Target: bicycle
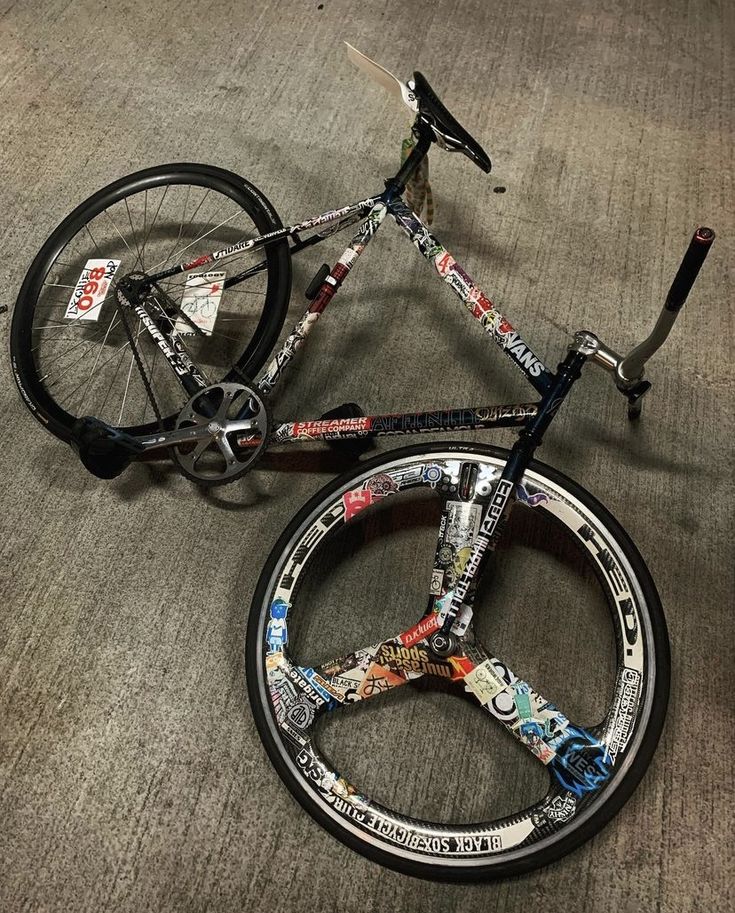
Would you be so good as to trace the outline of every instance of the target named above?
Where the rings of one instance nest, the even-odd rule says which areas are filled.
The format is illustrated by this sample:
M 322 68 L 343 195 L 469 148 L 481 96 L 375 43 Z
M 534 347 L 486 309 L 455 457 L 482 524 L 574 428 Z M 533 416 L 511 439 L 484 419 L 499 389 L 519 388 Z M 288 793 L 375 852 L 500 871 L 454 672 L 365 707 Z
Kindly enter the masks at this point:
M 274 767 L 297 800 L 329 833 L 371 859 L 408 874 L 461 881 L 522 873 L 561 857 L 591 837 L 624 805 L 649 765 L 663 726 L 669 687 L 669 648 L 664 615 L 650 574 L 630 538 L 599 502 L 573 481 L 532 458 L 542 438 L 588 361 L 606 369 L 627 401 L 629 419 L 638 418 L 649 385 L 643 367 L 667 338 L 715 237 L 704 226 L 695 232 L 652 333 L 624 357 L 586 330 L 577 333 L 555 372 L 551 371 L 401 198 L 432 144 L 464 154 L 487 173 L 492 165 L 485 151 L 445 108 L 420 72 L 406 84 L 349 46 L 352 62 L 402 99 L 414 115 L 415 148 L 380 194 L 285 228 L 260 190 L 232 173 L 202 165 L 175 165 L 141 171 L 104 189 L 76 209 L 47 240 L 24 281 L 13 318 L 11 344 L 15 376 L 27 406 L 52 433 L 75 446 L 88 469 L 104 478 L 119 474 L 131 460 L 169 451 L 187 477 L 208 485 L 230 481 L 250 470 L 269 445 L 312 440 L 362 443 L 378 435 L 517 426 L 520 435 L 511 450 L 477 444 L 436 443 L 397 450 L 365 462 L 325 487 L 297 514 L 273 550 L 257 585 L 248 623 L 246 664 L 249 694 L 258 731 Z M 538 402 L 392 415 L 359 416 L 354 408 L 318 420 L 273 423 L 268 402 L 293 358 L 388 214 L 539 394 Z M 548 786 L 534 803 L 490 821 L 430 821 L 387 807 L 356 788 L 320 750 L 315 732 L 348 705 L 358 707 L 409 682 L 420 688 L 427 681 L 436 681 L 491 715 L 548 774 Z M 477 633 L 478 587 L 512 513 L 551 523 L 548 538 L 578 554 L 607 609 L 614 641 L 614 670 L 601 720 L 577 723 L 485 647 Z M 294 658 L 309 612 L 298 612 L 311 573 L 321 579 L 339 537 L 372 526 L 380 539 L 382 513 L 404 504 L 420 512 L 427 496 L 439 511 L 425 611 L 397 634 L 316 664 Z M 290 285 L 290 255 L 357 221 L 358 231 L 334 267 L 323 266 L 307 289 L 308 309 L 256 382 L 248 378 L 262 367 L 283 323 Z M 251 340 L 245 345 L 220 327 L 248 320 L 242 297 L 223 310 L 223 295 L 230 290 L 259 297 Z M 234 212 L 213 226 L 195 220 L 211 192 L 235 204 Z M 107 378 L 92 416 L 74 416 L 92 401 L 91 379 Z M 366 597 L 387 585 L 381 568 L 355 591 Z M 171 233 L 158 216 L 169 194 L 178 201 Z M 66 311 L 34 327 L 34 315 L 46 304 Z M 93 368 L 66 382 L 67 372 L 88 354 Z M 417 551 L 400 587 L 422 576 Z M 245 214 L 261 234 L 249 238 L 234 223 Z M 223 376 L 213 384 L 199 361 L 206 356 Z M 72 296 L 46 303 L 45 291 L 62 286 Z M 128 241 L 109 211 L 128 215 Z M 243 257 L 263 247 L 266 259 L 249 267 Z M 196 271 L 223 263 L 235 263 L 233 273 Z M 201 199 L 190 200 L 192 187 L 206 190 Z M 144 210 L 136 233 L 131 214 Z M 156 375 L 158 358 L 172 370 Z M 190 398 L 183 408 L 175 406 L 182 393 Z M 118 275 L 125 256 L 132 268 Z M 109 400 L 119 377 L 121 393 Z M 59 403 L 65 382 L 73 388 Z M 226 244 L 211 249 L 214 235 Z M 135 375 L 141 389 L 130 393 Z

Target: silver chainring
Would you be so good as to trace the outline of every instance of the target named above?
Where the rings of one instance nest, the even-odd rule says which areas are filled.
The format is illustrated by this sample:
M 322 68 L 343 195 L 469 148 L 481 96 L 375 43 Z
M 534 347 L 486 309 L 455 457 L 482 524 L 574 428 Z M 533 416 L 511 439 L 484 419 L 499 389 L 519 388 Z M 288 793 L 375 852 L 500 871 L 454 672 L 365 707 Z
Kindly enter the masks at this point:
M 172 447 L 173 457 L 184 475 L 199 484 L 211 486 L 231 482 L 251 469 L 263 453 L 268 443 L 270 424 L 268 412 L 259 392 L 241 383 L 223 382 L 207 387 L 195 394 L 179 414 L 176 424 L 176 430 L 206 426 L 208 437 L 192 443 Z M 251 439 L 252 445 L 246 448 L 239 447 L 236 442 L 237 437 Z M 236 418 L 247 407 L 247 418 Z

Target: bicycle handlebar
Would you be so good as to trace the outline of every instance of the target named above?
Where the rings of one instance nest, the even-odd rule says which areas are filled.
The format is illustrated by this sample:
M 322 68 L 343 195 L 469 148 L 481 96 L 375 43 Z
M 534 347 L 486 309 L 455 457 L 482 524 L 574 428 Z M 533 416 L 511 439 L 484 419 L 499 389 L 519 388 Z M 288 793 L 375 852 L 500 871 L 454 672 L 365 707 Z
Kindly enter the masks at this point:
M 623 357 L 605 345 L 592 333 L 582 331 L 575 335 L 575 346 L 602 367 L 613 374 L 618 389 L 629 398 L 629 417 L 636 417 L 640 412 L 640 398 L 650 387 L 650 383 L 642 378 L 645 364 L 665 342 L 690 292 L 715 238 L 715 231 L 702 225 L 694 233 L 670 288 L 654 328 L 646 338 Z
M 712 229 L 702 226 L 695 231 L 675 277 L 665 301 L 666 310 L 675 313 L 681 309 L 694 283 L 715 238 L 715 233 Z

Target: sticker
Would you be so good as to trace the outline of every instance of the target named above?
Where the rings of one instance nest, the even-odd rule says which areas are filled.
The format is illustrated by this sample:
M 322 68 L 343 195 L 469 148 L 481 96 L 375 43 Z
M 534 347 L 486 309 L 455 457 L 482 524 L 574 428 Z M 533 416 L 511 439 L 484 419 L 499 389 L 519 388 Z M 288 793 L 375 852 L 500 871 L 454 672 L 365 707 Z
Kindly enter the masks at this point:
M 398 485 L 392 477 L 386 473 L 379 473 L 366 481 L 366 489 L 370 491 L 376 498 L 384 497 L 398 490 Z
M 101 309 L 110 285 L 120 265 L 121 260 L 90 259 L 86 263 L 77 282 L 64 315 L 65 319 L 92 321 L 96 322 L 99 318 Z
M 352 248 L 347 248 L 340 258 L 338 262 L 349 269 L 353 266 L 356 261 L 358 257 L 358 253 Z
M 226 274 L 224 271 L 201 273 L 191 273 L 187 278 L 180 306 L 181 311 L 185 313 L 194 324 L 202 330 L 205 335 L 211 335 L 214 329 L 215 322 L 223 291 Z M 182 335 L 193 335 L 194 331 L 187 321 L 179 316 L 175 326 L 176 332 Z
M 344 700 L 344 692 L 334 687 L 332 683 L 323 677 L 315 670 L 309 667 L 303 667 L 302 672 L 310 682 L 315 689 L 328 701 L 334 699 L 340 702 Z
M 471 671 L 465 675 L 464 680 L 465 688 L 474 694 L 479 700 L 481 704 L 489 703 L 494 697 L 506 688 L 506 683 L 496 671 L 490 659 L 486 659 Z
M 401 634 L 399 638 L 404 647 L 410 647 L 432 634 L 441 624 L 440 616 L 436 613 L 432 613 L 423 619 L 413 627 Z
M 389 690 L 397 686 L 404 684 L 406 680 L 404 676 L 401 676 L 382 666 L 377 663 L 372 663 L 369 667 L 362 682 L 359 687 L 357 693 L 360 698 L 369 698 Z
M 533 718 L 533 711 L 531 705 L 529 690 L 529 686 L 523 682 L 517 682 L 512 685 L 514 696 L 514 701 L 518 716 L 521 721 L 529 720 Z
M 573 817 L 576 811 L 576 800 L 573 794 L 568 793 L 563 796 L 555 796 L 545 808 L 545 813 L 548 819 L 557 822 L 562 823 Z
M 637 670 L 626 667 L 623 671 L 618 687 L 614 703 L 614 710 L 612 716 L 614 723 L 608 746 L 609 753 L 613 759 L 625 748 L 630 738 L 633 728 L 641 690 L 641 676 Z
M 342 497 L 345 512 L 344 515 L 345 522 L 349 521 L 359 512 L 373 503 L 375 499 L 373 493 L 365 488 L 355 490 L 346 492 Z
M 453 677 L 453 669 L 450 664 L 440 661 L 434 661 L 431 654 L 427 649 L 418 646 L 406 647 L 398 643 L 385 642 L 381 646 L 377 658 L 378 662 L 405 673 L 410 677 L 416 677 L 420 675 L 434 675 L 449 678 Z
M 456 501 L 448 501 L 446 506 L 448 518 L 445 536 L 445 542 L 449 543 L 457 550 L 472 546 L 479 530 L 482 518 L 482 507 L 475 503 Z
M 441 595 L 444 578 L 444 571 L 440 568 L 434 568 L 432 572 L 430 590 L 430 595 Z
M 523 485 L 519 484 L 516 487 L 516 494 L 518 501 L 526 504 L 531 507 L 534 507 L 548 503 L 551 499 L 545 493 L 540 492 L 530 495 L 524 487 Z
M 437 465 L 430 465 L 423 468 L 422 477 L 423 481 L 427 482 L 431 487 L 435 487 L 437 483 L 441 480 L 442 474 L 441 468 Z
M 473 609 L 468 605 L 462 604 L 458 614 L 451 628 L 451 632 L 460 637 L 466 633 L 473 615 Z
M 287 624 L 286 617 L 289 606 L 283 599 L 277 598 L 272 602 L 270 609 L 270 618 L 267 627 L 266 634 L 266 638 L 268 645 L 268 652 L 272 654 L 283 653 L 283 648 L 288 642 Z
M 449 656 L 449 662 L 454 671 L 452 677 L 455 679 L 462 679 L 473 670 L 473 663 L 468 657 L 462 655 L 462 656 Z
M 522 736 L 522 740 L 536 757 L 546 766 L 553 761 L 556 756 L 555 752 L 536 732 L 531 732 Z

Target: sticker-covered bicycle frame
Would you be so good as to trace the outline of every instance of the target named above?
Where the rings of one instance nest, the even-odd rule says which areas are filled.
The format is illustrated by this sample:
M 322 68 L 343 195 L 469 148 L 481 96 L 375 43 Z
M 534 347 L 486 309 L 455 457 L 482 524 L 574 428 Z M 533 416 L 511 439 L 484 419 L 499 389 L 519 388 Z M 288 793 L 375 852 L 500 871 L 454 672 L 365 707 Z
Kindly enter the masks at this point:
M 294 252 L 319 241 L 361 219 L 358 230 L 342 255 L 325 277 L 305 312 L 254 384 L 264 399 L 270 396 L 282 380 L 296 354 L 386 217 L 390 215 L 406 236 L 459 298 L 471 314 L 544 399 L 549 396 L 555 378 L 520 334 L 419 218 L 406 205 L 394 188 L 389 188 L 380 194 L 263 235 L 174 266 L 149 277 L 150 283 L 157 283 L 171 276 L 226 262 L 229 258 L 262 248 L 270 243 L 289 238 Z M 539 402 L 422 411 L 414 413 L 382 414 L 358 417 L 284 422 L 274 422 L 268 444 L 374 437 L 378 436 L 525 426 L 545 410 Z M 181 365 L 177 363 L 176 326 L 166 333 L 171 344 L 164 354 L 177 376 L 182 377 Z M 265 267 L 262 263 L 225 280 L 225 289 L 245 280 Z M 252 446 L 252 435 L 244 435 L 236 440 L 241 449 Z M 303 241 L 299 233 L 325 226 L 329 226 Z

